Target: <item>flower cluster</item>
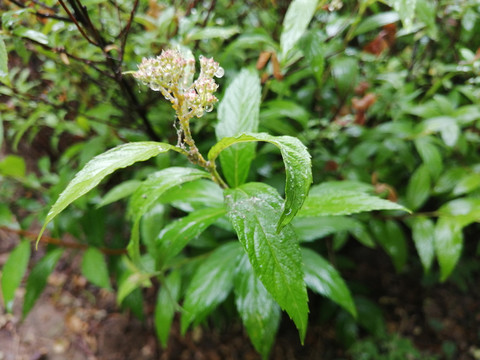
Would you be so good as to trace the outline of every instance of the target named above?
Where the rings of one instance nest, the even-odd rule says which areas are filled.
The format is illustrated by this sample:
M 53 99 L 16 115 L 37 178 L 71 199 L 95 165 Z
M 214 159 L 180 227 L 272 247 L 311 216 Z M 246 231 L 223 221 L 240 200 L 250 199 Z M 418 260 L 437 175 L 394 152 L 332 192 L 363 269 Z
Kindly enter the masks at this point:
M 218 78 L 223 77 L 224 71 L 215 60 L 200 56 L 200 74 L 197 80 L 192 83 L 193 77 L 195 70 L 195 61 L 192 59 L 186 60 L 178 50 L 163 50 L 161 55 L 154 58 L 144 58 L 138 66 L 138 71 L 133 73 L 134 77 L 155 91 L 161 91 L 165 98 L 171 102 L 179 117 L 190 117 L 194 116 L 201 117 L 204 113 L 212 110 L 214 104 L 219 100 L 212 94 L 217 90 L 218 86 L 213 79 L 214 76 Z

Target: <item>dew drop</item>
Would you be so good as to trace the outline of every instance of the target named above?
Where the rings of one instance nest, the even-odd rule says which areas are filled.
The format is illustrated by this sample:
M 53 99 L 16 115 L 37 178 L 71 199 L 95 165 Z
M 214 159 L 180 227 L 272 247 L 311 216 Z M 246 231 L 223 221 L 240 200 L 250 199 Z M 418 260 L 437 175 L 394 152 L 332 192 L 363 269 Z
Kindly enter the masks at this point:
M 155 91 L 159 91 L 160 90 L 160 86 L 159 85 L 154 83 L 150 83 L 150 88 Z
M 205 107 L 205 111 L 207 112 L 211 112 L 213 110 L 213 106 L 211 105 L 206 105 Z
M 214 75 L 218 78 L 219 78 L 223 77 L 224 73 L 224 69 L 222 67 L 218 67 L 218 68 Z

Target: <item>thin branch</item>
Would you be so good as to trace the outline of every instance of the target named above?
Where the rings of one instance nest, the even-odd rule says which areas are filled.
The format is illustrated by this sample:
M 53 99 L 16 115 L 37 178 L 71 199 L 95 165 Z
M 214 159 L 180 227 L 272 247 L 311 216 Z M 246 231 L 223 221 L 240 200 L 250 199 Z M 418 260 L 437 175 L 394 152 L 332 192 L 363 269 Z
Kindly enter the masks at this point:
M 73 15 L 65 4 L 63 0 L 58 0 L 61 5 L 67 13 L 69 17 L 75 24 L 82 35 L 87 41 L 93 45 L 98 47 L 100 45 L 91 40 L 90 38 L 84 31 L 83 29 L 78 22 L 75 16 Z
M 139 1 L 140 0 L 135 0 L 135 2 L 131 11 L 129 19 L 125 27 L 121 32 L 122 36 L 122 40 L 121 44 L 119 60 L 121 64 L 123 62 L 124 52 L 127 40 L 133 20 L 135 14 L 138 7 Z
M 69 22 L 73 21 L 71 19 L 54 14 L 45 13 L 37 10 L 34 10 L 34 15 L 41 18 L 50 18 L 63 21 Z M 24 9 L 28 7 L 23 3 L 17 0 L 10 0 L 12 3 Z M 33 2 L 52 11 L 56 10 L 52 8 L 47 6 L 46 5 L 36 1 Z
M 50 244 L 65 248 L 76 249 L 84 251 L 90 248 L 89 244 L 84 244 L 64 241 L 60 239 L 42 235 L 39 241 L 43 243 Z M 14 229 L 4 226 L 0 226 L 0 230 L 3 231 L 16 234 L 28 238 L 33 242 L 37 239 L 39 233 L 36 233 L 24 230 Z M 122 255 L 127 254 L 126 249 L 114 249 L 102 247 L 97 249 L 107 255 Z

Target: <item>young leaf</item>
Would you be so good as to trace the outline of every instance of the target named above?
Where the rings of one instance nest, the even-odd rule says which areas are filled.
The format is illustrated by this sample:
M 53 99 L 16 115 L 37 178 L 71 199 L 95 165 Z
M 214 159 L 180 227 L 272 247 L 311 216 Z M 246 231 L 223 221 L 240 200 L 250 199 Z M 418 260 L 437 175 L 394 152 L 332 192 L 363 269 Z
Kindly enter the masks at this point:
M 157 335 L 163 347 L 167 347 L 169 335 L 170 335 L 171 326 L 176 309 L 178 305 L 177 303 L 180 297 L 181 283 L 181 273 L 178 271 L 173 271 L 167 276 L 159 289 L 155 309 L 154 319 Z
M 242 250 L 240 244 L 236 242 L 230 242 L 216 249 L 198 268 L 186 292 L 181 321 L 181 332 L 185 333 L 189 325 L 194 321 L 196 325 L 201 321 L 219 304 L 226 298 L 232 289 L 234 277 L 238 260 L 242 254 Z
M 352 316 L 356 317 L 357 313 L 353 299 L 347 286 L 342 278 L 336 269 L 328 263 L 325 259 L 315 252 L 306 248 L 301 248 L 304 265 L 305 275 L 305 282 L 310 289 L 328 298 L 341 306 L 349 312 Z
M 107 289 L 111 289 L 111 287 L 108 270 L 104 255 L 97 249 L 93 247 L 88 248 L 83 255 L 81 266 L 81 270 L 83 275 L 92 283 L 100 287 Z
M 173 222 L 166 226 L 160 233 L 156 241 L 156 254 L 161 264 L 164 264 L 178 254 L 188 243 L 191 240 L 198 236 L 215 221 L 226 213 L 225 208 L 209 208 L 196 211 L 179 220 Z
M 138 262 L 140 257 L 139 240 L 139 226 L 141 217 L 156 203 L 163 193 L 176 186 L 183 183 L 193 181 L 202 178 L 210 178 L 210 175 L 204 171 L 192 168 L 170 167 L 151 174 L 133 194 L 129 204 L 129 215 L 133 220 L 133 224 L 130 242 L 127 249 L 134 262 Z
M 226 91 L 223 99 L 219 106 L 218 113 L 219 122 L 216 127 L 216 135 L 218 140 L 227 137 L 235 136 L 247 132 L 258 132 L 260 102 L 261 98 L 261 94 L 260 81 L 257 73 L 252 70 L 243 69 L 229 86 Z M 230 186 L 236 187 L 244 183 L 248 175 L 251 162 L 255 154 L 255 144 L 243 143 L 227 149 L 220 156 L 220 160 L 222 167 L 223 173 Z
M 63 249 L 58 248 L 48 253 L 33 267 L 27 280 L 26 289 L 22 313 L 23 319 L 33 307 L 36 301 L 42 292 L 46 285 L 48 277 L 54 269 L 63 252 Z
M 272 346 L 274 342 L 280 321 L 281 313 L 279 306 L 265 288 L 261 281 L 255 275 L 245 253 L 237 266 L 237 272 L 235 276 L 234 287 L 236 306 L 251 341 L 257 351 L 261 354 L 263 359 L 267 359 Z
M 31 250 L 30 245 L 30 241 L 24 240 L 11 252 L 2 269 L 1 284 L 3 299 L 7 312 L 11 313 L 13 309 L 13 304 L 16 290 L 20 285 L 27 268 Z
M 276 225 L 280 216 L 282 200 L 275 189 L 260 183 L 248 183 L 236 189 L 229 189 L 225 190 L 228 213 L 227 214 L 237 234 L 246 251 L 256 276 L 258 276 L 267 290 L 279 304 L 282 309 L 286 310 L 295 323 L 299 331 L 301 341 L 303 342 L 306 332 L 308 312 L 307 297 L 305 285 L 302 261 L 299 247 L 294 230 L 291 225 L 284 226 L 281 231 L 277 232 Z
M 318 0 L 293 0 L 290 4 L 285 16 L 283 23 L 283 30 L 280 39 L 281 55 L 281 59 L 284 64 L 288 60 L 287 55 L 304 33 L 313 17 L 317 7 Z
M 75 175 L 74 179 L 69 183 L 66 189 L 62 192 L 57 200 L 48 213 L 46 219 L 37 239 L 37 243 L 41 237 L 48 223 L 51 221 L 71 203 L 88 192 L 99 184 L 102 179 L 118 169 L 129 166 L 136 162 L 148 160 L 152 157 L 169 150 L 181 151 L 179 149 L 169 144 L 156 142 L 137 142 L 120 145 L 106 152 L 95 157 L 87 163 L 83 169 Z
M 425 272 L 427 272 L 430 270 L 435 254 L 434 244 L 435 238 L 434 234 L 435 230 L 435 226 L 432 220 L 426 217 L 421 216 L 413 219 L 412 224 L 412 237 L 414 242 Z
M 212 147 L 209 152 L 208 157 L 209 161 L 214 161 L 223 150 L 234 144 L 244 142 L 263 141 L 268 142 L 276 146 L 280 149 L 286 169 L 286 182 L 285 189 L 286 199 L 283 207 L 283 211 L 278 223 L 277 230 L 279 230 L 293 219 L 303 204 L 308 193 L 312 181 L 311 158 L 306 148 L 298 139 L 288 136 L 281 136 L 277 137 L 264 133 L 259 133 L 255 134 L 243 134 L 236 137 L 224 138 Z
M 458 223 L 457 219 L 446 217 L 440 217 L 436 224 L 434 233 L 435 239 L 435 249 L 440 269 L 440 281 L 445 281 L 454 269 L 461 255 L 463 247 L 463 236 L 461 224 Z
M 114 187 L 104 195 L 101 201 L 96 207 L 102 207 L 129 196 L 140 186 L 141 182 L 140 180 L 127 180 Z
M 300 217 L 321 216 L 334 215 L 347 215 L 362 212 L 376 210 L 398 210 L 409 211 L 399 204 L 370 195 L 364 192 L 347 190 L 342 186 L 341 182 L 326 182 L 319 185 L 313 186 L 302 208 L 297 215 Z

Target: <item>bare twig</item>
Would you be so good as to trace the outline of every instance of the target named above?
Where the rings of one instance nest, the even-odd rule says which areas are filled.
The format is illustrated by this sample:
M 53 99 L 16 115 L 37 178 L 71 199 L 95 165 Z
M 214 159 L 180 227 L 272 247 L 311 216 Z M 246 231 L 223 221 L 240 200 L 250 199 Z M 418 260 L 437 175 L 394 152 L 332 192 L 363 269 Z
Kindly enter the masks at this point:
M 139 0 L 135 0 L 135 2 L 131 11 L 129 19 L 125 27 L 121 32 L 122 39 L 119 57 L 120 64 L 121 63 L 123 62 L 124 52 L 127 40 L 130 30 L 133 19 L 137 9 L 138 8 Z
M 65 4 L 63 0 L 58 0 L 61 5 L 67 13 L 69 17 L 75 24 L 82 35 L 88 42 L 95 46 L 100 46 L 92 40 L 90 38 L 85 32 L 84 30 L 77 20 L 75 16 L 73 15 Z

